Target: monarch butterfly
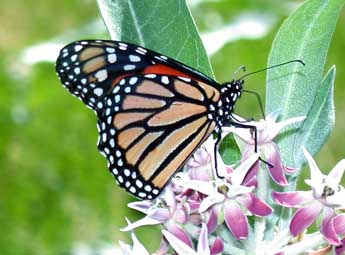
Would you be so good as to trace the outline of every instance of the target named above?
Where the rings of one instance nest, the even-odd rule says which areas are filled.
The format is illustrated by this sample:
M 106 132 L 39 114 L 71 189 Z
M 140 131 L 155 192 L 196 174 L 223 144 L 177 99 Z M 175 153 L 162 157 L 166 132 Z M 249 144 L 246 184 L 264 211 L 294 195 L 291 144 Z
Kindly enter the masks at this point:
M 226 125 L 241 125 L 232 116 L 235 103 L 242 93 L 243 79 L 231 81 L 222 85 L 204 74 L 180 62 L 143 47 L 123 42 L 106 40 L 84 40 L 71 43 L 62 49 L 56 63 L 56 71 L 63 85 L 74 95 L 97 113 L 99 134 L 98 149 L 107 158 L 109 170 L 113 173 L 119 185 L 135 196 L 141 199 L 152 199 L 158 196 L 173 174 L 179 169 L 206 138 L 215 132 L 220 136 L 221 126 Z

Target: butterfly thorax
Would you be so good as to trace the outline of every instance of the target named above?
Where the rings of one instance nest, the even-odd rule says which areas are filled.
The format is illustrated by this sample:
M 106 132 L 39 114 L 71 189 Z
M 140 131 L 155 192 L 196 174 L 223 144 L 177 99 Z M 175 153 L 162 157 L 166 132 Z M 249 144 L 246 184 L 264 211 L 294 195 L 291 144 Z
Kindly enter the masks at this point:
M 218 111 L 218 116 L 222 117 L 223 121 L 224 122 L 230 119 L 231 118 L 231 114 L 234 110 L 235 104 L 237 100 L 241 96 L 244 82 L 243 80 L 233 80 L 233 81 L 226 83 L 223 84 L 221 90 L 221 98 L 220 103 L 221 101 L 221 106 Z

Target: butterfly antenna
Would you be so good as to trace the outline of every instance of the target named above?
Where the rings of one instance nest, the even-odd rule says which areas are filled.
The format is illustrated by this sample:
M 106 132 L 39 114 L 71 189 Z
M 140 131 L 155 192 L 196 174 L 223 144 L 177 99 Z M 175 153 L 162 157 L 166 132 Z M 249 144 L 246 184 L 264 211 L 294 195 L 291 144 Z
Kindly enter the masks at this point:
M 239 66 L 233 73 L 233 79 L 236 79 L 237 74 L 241 71 L 242 72 L 246 72 L 246 67 L 243 65 Z
M 264 71 L 270 69 L 285 65 L 292 63 L 299 63 L 303 65 L 304 67 L 305 65 L 305 63 L 301 60 L 295 59 L 297 60 L 293 60 L 289 61 L 279 64 L 275 65 L 262 69 L 246 74 L 239 78 L 239 80 L 241 80 L 246 77 L 250 75 Z
M 267 119 L 265 117 L 265 113 L 264 113 L 262 101 L 259 94 L 256 92 L 248 90 L 243 90 L 243 92 L 249 93 L 255 95 L 258 101 L 261 113 L 263 117 L 263 119 Z

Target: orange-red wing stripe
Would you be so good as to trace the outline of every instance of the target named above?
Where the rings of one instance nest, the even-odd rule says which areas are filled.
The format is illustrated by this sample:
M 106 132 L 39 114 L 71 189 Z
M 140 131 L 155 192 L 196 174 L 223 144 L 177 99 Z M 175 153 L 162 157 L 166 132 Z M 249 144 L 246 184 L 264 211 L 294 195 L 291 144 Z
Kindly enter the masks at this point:
M 163 64 L 154 64 L 156 65 L 151 65 L 145 68 L 142 73 L 145 74 L 161 74 L 168 75 L 179 76 L 189 78 L 193 78 L 187 74 L 176 69 Z

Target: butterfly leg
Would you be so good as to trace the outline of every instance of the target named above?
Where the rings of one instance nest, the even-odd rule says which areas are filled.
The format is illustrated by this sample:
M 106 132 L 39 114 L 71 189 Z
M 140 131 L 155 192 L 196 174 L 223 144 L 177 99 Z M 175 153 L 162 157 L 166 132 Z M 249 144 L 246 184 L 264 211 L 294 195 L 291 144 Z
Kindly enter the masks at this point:
M 258 152 L 257 143 L 257 127 L 253 125 L 249 125 L 236 122 L 232 121 L 231 124 L 232 125 L 235 127 L 250 129 L 254 130 L 254 142 L 255 140 L 254 147 L 254 152 L 256 153 Z M 260 157 L 259 156 L 259 160 L 270 167 L 271 169 L 274 165 L 269 162 Z
M 218 132 L 217 130 L 217 139 L 214 145 L 214 155 L 215 167 L 215 171 L 217 178 L 222 179 L 225 177 L 219 175 L 218 168 L 217 158 L 218 147 L 220 143 L 221 139 L 221 127 Z

